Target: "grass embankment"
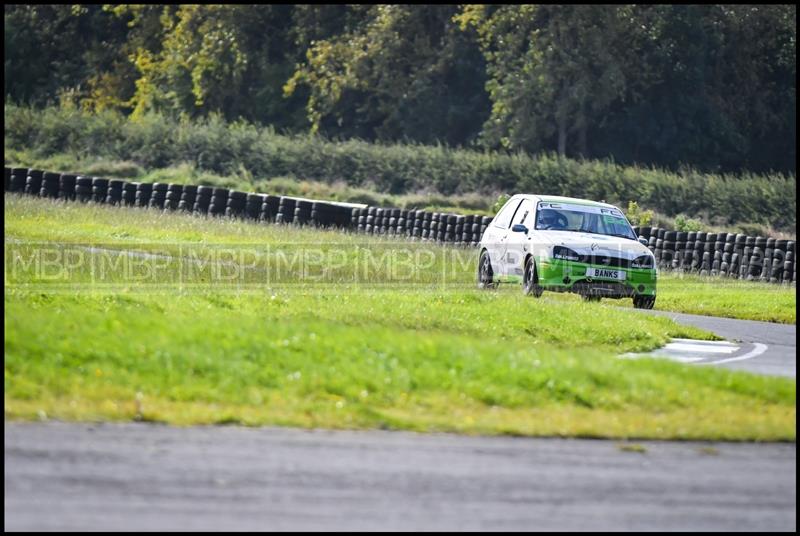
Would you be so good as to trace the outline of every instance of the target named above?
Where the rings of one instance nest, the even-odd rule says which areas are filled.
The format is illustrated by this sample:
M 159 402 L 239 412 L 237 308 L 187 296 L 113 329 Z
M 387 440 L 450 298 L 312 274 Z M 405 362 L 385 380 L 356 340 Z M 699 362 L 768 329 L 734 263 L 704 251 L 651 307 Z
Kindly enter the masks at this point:
M 5 232 L 18 240 L 103 244 L 103 248 L 191 248 L 200 251 L 253 249 L 252 274 L 219 282 L 211 272 L 184 273 L 178 284 L 164 285 L 171 273 L 185 269 L 185 260 L 159 259 L 159 270 L 137 280 L 124 272 L 124 266 L 109 264 L 104 286 L 97 283 L 94 260 L 107 252 L 73 247 L 83 258 L 51 257 L 46 278 L 34 263 L 17 263 L 15 255 L 33 251 L 33 245 L 6 242 L 5 335 L 5 418 L 54 418 L 84 420 L 150 420 L 181 424 L 212 423 L 271 424 L 339 428 L 383 428 L 473 433 L 605 437 L 795 440 L 795 381 L 654 360 L 619 360 L 615 354 L 652 348 L 672 337 L 705 337 L 704 333 L 658 318 L 546 294 L 542 300 L 526 299 L 515 288 L 483 293 L 471 288 L 473 266 L 451 262 L 444 254 L 452 249 L 423 243 L 412 246 L 431 253 L 410 280 L 379 263 L 373 265 L 368 286 L 347 281 L 363 251 L 404 250 L 410 243 L 359 235 L 204 219 L 132 209 L 57 203 L 6 196 Z M 257 282 L 287 243 L 308 247 L 322 244 L 341 252 L 339 267 L 313 284 L 305 283 L 296 265 L 278 282 Z M 53 251 L 52 243 L 35 247 Z

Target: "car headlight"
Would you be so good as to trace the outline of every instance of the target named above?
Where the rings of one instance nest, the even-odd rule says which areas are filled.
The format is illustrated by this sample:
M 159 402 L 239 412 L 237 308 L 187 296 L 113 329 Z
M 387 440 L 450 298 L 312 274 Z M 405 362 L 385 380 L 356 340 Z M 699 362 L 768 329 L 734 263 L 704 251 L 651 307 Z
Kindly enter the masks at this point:
M 651 255 L 642 255 L 631 261 L 631 268 L 641 268 L 650 269 L 654 268 L 654 257 Z
M 576 252 L 568 248 L 561 246 L 555 246 L 553 249 L 553 258 L 556 259 L 572 261 L 580 261 L 580 255 Z

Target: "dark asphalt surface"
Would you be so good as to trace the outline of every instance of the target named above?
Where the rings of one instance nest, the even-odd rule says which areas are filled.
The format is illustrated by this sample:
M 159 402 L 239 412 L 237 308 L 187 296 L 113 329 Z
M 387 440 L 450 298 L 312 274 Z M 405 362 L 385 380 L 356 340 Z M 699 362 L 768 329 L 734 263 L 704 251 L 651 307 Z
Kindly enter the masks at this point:
M 523 530 L 796 530 L 796 445 L 674 442 L 640 442 L 646 452 L 623 451 L 614 441 L 468 437 L 388 432 L 333 432 L 269 428 L 207 427 L 181 428 L 142 424 L 84 424 L 48 423 L 5 423 L 5 530 Z
M 653 310 L 637 310 L 645 313 L 665 316 L 678 322 L 712 332 L 728 340 L 744 343 L 741 351 L 731 357 L 750 351 L 755 343 L 766 344 L 767 348 L 765 352 L 750 359 L 715 365 L 738 370 L 743 370 L 763 374 L 796 377 L 796 325 L 778 324 L 774 323 L 704 316 Z

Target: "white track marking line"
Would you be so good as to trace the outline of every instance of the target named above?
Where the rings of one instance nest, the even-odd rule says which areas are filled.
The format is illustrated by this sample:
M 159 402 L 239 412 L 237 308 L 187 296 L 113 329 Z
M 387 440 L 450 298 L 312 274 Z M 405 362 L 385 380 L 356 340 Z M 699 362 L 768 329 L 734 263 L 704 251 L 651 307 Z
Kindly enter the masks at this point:
M 716 353 L 729 354 L 738 350 L 738 346 L 728 346 L 730 345 L 719 346 L 703 345 L 683 343 L 668 343 L 662 350 L 681 352 L 702 353 Z
M 753 358 L 764 353 L 768 348 L 767 344 L 758 343 L 754 343 L 754 349 L 744 355 L 720 360 L 711 362 L 699 363 L 697 364 L 706 365 L 713 365 L 726 363 L 744 360 Z
M 726 341 L 694 341 L 690 339 L 672 339 L 671 342 L 660 348 L 648 353 L 629 353 L 618 356 L 622 358 L 655 357 L 665 358 L 684 363 L 689 363 L 697 365 L 716 365 L 750 359 L 762 354 L 769 348 L 766 344 L 758 343 L 751 343 L 755 347 L 744 355 L 710 361 L 705 360 L 723 357 L 718 354 L 729 354 L 737 351 L 742 347 L 737 344 Z
M 702 357 L 697 357 L 689 356 L 685 357 L 679 356 L 666 356 L 673 360 L 685 363 L 691 363 L 705 359 Z
M 724 340 L 722 341 L 716 341 L 700 340 L 680 338 L 672 338 L 669 342 L 678 343 L 683 343 L 706 346 L 737 346 L 737 343 L 732 342 Z

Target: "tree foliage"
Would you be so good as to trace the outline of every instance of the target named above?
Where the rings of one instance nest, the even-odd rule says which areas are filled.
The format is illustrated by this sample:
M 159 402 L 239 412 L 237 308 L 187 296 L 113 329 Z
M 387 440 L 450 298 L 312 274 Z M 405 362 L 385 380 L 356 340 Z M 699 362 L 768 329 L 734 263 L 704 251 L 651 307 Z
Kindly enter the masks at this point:
M 98 111 L 110 109 L 143 118 L 150 110 L 177 117 L 242 119 L 295 133 L 310 131 L 333 137 L 385 142 L 401 140 L 532 153 L 551 151 L 571 157 L 602 158 L 678 169 L 686 164 L 707 171 L 794 171 L 796 166 L 796 6 L 788 5 L 334 5 L 6 5 L 5 10 L 5 101 L 42 105 L 61 101 Z
M 311 88 L 307 108 L 313 131 L 383 140 L 406 139 L 430 143 L 439 140 L 454 144 L 463 144 L 474 138 L 480 130 L 488 103 L 483 87 L 485 83 L 485 71 L 478 47 L 451 22 L 457 8 L 444 5 L 376 5 L 362 13 L 363 23 L 348 31 L 311 43 L 306 54 L 306 60 L 284 87 L 289 96 L 302 84 Z

